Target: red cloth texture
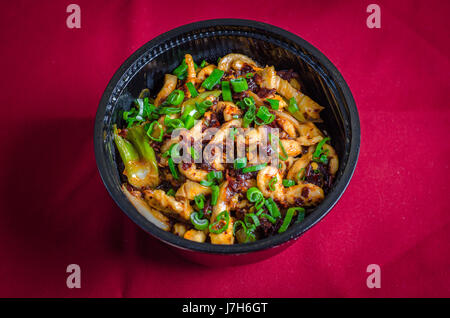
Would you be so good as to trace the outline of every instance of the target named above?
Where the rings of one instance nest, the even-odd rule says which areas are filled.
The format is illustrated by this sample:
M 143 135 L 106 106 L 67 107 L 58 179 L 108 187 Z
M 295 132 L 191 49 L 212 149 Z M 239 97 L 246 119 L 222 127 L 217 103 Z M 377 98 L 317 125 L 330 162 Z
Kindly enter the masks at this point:
M 0 15 L 2 114 L 0 208 L 0 296 L 5 297 L 413 297 L 449 297 L 450 240 L 449 143 L 450 108 L 449 99 L 449 1 L 375 1 L 381 7 L 381 29 L 369 29 L 366 24 L 368 1 L 180 1 L 76 1 L 13 1 L 3 3 Z M 348 188 L 332 212 L 283 253 L 259 263 L 229 268 L 208 268 L 187 262 L 139 228 L 117 207 L 107 192 L 98 174 L 93 151 L 93 123 L 99 100 L 109 80 L 124 60 L 145 43 L 160 34 L 187 23 L 214 18 L 246 18 L 273 24 L 299 35 L 322 51 L 342 73 L 354 96 L 361 120 L 362 140 L 358 166 Z M 81 268 L 81 289 L 69 289 L 66 285 L 66 266 L 77 263 Z M 81 29 L 68 29 L 66 7 L 73 2 L 81 7 Z M 381 289 L 369 289 L 366 284 L 368 264 L 378 264 L 381 269 Z

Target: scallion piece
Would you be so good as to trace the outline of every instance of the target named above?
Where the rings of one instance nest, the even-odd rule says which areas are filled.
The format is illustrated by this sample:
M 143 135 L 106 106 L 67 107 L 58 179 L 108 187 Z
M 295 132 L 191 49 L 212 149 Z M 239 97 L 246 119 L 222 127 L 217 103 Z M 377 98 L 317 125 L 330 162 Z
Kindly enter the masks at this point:
M 216 68 L 216 69 L 213 70 L 208 78 L 207 77 L 203 83 L 202 82 L 202 87 L 203 87 L 208 90 L 212 90 L 214 86 L 218 84 L 223 76 L 224 75 L 224 71 Z
M 275 99 L 266 99 L 269 103 L 272 109 L 277 110 L 279 109 L 279 100 Z
M 206 180 L 202 180 L 201 179 L 200 184 L 204 186 L 209 187 L 215 184 L 214 183 L 213 181 Z
M 204 114 L 208 109 L 208 108 L 212 106 L 214 104 L 209 100 L 205 100 L 200 103 L 197 103 L 195 104 L 196 108 L 200 115 L 204 115 Z
M 248 88 L 248 84 L 245 78 L 242 77 L 240 78 L 230 80 L 233 90 L 237 93 L 239 93 L 247 90 Z
M 274 184 L 278 182 L 278 178 L 276 176 L 272 178 L 271 178 L 269 182 L 269 188 L 271 191 L 275 191 L 275 189 Z
M 250 78 L 254 77 L 254 73 L 249 72 L 249 74 L 248 72 L 245 76 L 246 78 Z
M 171 156 L 171 153 L 172 149 L 178 144 L 172 144 L 167 151 L 162 154 L 162 157 L 165 158 Z
M 253 203 L 258 202 L 264 199 L 264 197 L 261 191 L 256 187 L 252 187 L 248 189 L 246 195 L 248 200 Z
M 191 157 L 192 157 L 194 161 L 198 159 L 199 157 L 193 146 L 191 146 L 190 149 Z
M 288 155 L 282 143 L 281 144 L 281 140 L 277 138 L 278 140 L 279 145 L 282 151 L 283 155 L 279 154 L 279 158 L 284 161 L 286 161 L 288 159 Z M 271 144 L 272 142 L 273 135 L 270 132 L 269 135 L 269 139 Z
M 205 61 L 207 60 L 203 60 L 200 65 L 201 68 L 204 68 L 205 67 L 207 62 Z
M 221 171 L 212 171 L 207 174 L 207 180 L 210 181 L 215 181 L 213 180 L 221 181 L 223 177 L 223 175 Z
M 331 138 L 327 137 L 323 139 L 317 144 L 317 145 L 316 149 L 313 154 L 313 159 L 317 160 L 319 159 L 321 154 L 322 154 L 322 151 L 323 145 Z
M 253 166 L 246 167 L 242 169 L 243 174 L 244 173 L 253 172 L 261 170 L 267 166 L 267 163 L 263 163 L 265 164 L 261 164 Z
M 187 82 L 186 85 L 191 95 L 191 97 L 197 97 L 199 95 L 195 87 L 192 82 Z
M 277 218 L 279 218 L 281 215 L 277 205 L 273 199 L 269 197 L 265 201 L 265 205 L 272 217 Z
M 187 74 L 187 65 L 184 59 L 183 59 L 182 63 L 173 71 L 173 74 L 177 76 L 179 78 L 177 79 L 183 80 L 186 78 Z
M 173 160 L 171 156 L 168 160 L 169 168 L 171 173 L 174 178 L 174 179 L 178 180 L 179 178 L 178 172 L 177 168 L 176 168 Z
M 261 213 L 260 217 L 262 218 L 266 218 L 270 222 L 273 224 L 277 223 L 276 222 L 276 219 L 270 215 L 269 215 L 265 213 Z
M 267 107 L 263 106 L 259 107 L 256 117 L 257 117 L 263 121 L 263 124 L 268 124 L 272 122 L 275 118 L 275 115 L 271 113 L 270 112 Z
M 297 207 L 295 208 L 298 212 L 297 220 L 294 222 L 298 223 L 304 220 L 305 216 L 305 209 L 302 207 Z
M 240 225 L 244 232 L 248 231 L 247 230 L 247 228 L 244 222 L 240 220 L 236 221 L 235 220 L 233 227 L 233 233 L 235 236 L 236 232 L 236 230 Z
M 230 137 L 233 141 L 235 137 L 235 135 L 236 135 L 238 131 L 237 128 L 233 127 L 231 128 L 230 129 Z
M 178 89 L 176 89 L 168 96 L 166 101 L 171 105 L 177 106 L 183 102 L 185 95 L 183 91 Z
M 190 216 L 191 223 L 192 223 L 197 230 L 204 230 L 208 228 L 209 224 L 209 223 L 208 219 L 204 218 L 205 219 L 201 219 L 199 213 L 197 212 L 192 212 Z
M 265 199 L 263 197 L 262 199 L 257 202 L 256 202 L 255 206 L 256 210 L 260 210 L 264 204 L 265 203 Z
M 296 97 L 292 97 L 289 101 L 288 109 L 290 113 L 294 114 L 295 112 L 299 111 L 296 99 L 294 98 Z
M 236 170 L 241 169 L 245 167 L 246 167 L 247 163 L 247 159 L 246 157 L 243 157 L 235 159 L 234 164 L 234 169 Z
M 249 107 L 253 107 L 251 106 L 255 105 L 255 101 L 254 101 L 253 97 L 245 97 L 243 100 L 245 106 Z
M 202 194 L 195 196 L 194 199 L 196 205 L 198 209 L 202 210 L 204 208 L 205 196 Z
M 158 111 L 159 114 L 176 114 L 181 112 L 181 108 L 177 107 L 160 107 Z
M 285 179 L 284 178 L 282 182 L 283 186 L 288 187 L 294 186 L 296 184 L 294 180 Z
M 230 85 L 230 82 L 228 81 L 223 81 L 221 82 L 222 90 L 222 97 L 224 101 L 228 101 L 232 102 L 233 101 L 232 96 Z
M 254 108 L 250 108 L 245 114 L 243 118 L 243 127 L 246 128 L 248 127 L 255 118 L 255 112 Z
M 324 154 L 322 154 L 318 160 L 320 162 L 324 164 L 328 164 L 328 157 Z
M 211 196 L 211 205 L 215 206 L 217 204 L 219 193 L 219 187 L 216 185 L 212 185 L 211 188 L 212 193 Z
M 256 227 L 258 227 L 260 224 L 260 222 L 257 216 L 253 213 L 247 213 L 246 215 L 245 213 L 244 221 L 248 228 L 249 227 L 253 225 Z
M 171 190 L 168 190 L 166 194 L 169 196 L 175 196 L 175 192 L 176 193 L 174 189 L 169 189 Z
M 297 174 L 296 175 L 296 179 L 299 180 L 303 180 L 301 181 L 305 180 L 305 176 L 306 177 L 304 174 L 302 178 L 300 178 L 301 173 L 305 171 L 305 168 L 301 168 Z
M 184 123 L 179 119 L 171 119 L 168 117 L 166 117 L 165 120 L 165 124 L 168 129 L 168 132 L 170 132 L 178 128 L 184 128 Z M 168 118 L 169 118 L 167 121 L 166 123 L 166 120 Z
M 281 226 L 278 231 L 278 233 L 282 233 L 286 231 L 290 224 L 292 219 L 295 212 L 295 208 L 289 208 L 286 213 L 285 217 Z

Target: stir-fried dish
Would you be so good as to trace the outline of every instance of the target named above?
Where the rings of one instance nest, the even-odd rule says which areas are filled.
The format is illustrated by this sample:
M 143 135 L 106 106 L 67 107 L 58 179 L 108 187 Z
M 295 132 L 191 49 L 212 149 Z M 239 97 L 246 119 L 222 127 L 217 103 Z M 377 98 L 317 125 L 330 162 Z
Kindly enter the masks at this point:
M 230 244 L 251 242 L 284 232 L 295 223 L 302 222 L 307 214 L 324 199 L 325 194 L 330 190 L 338 167 L 338 157 L 325 131 L 321 131 L 316 124 L 321 122 L 320 113 L 323 107 L 301 92 L 301 78 L 292 70 L 276 71 L 274 66 L 262 66 L 245 55 L 232 53 L 220 58 L 215 64 L 203 61 L 197 65 L 190 54 L 186 54 L 180 65 L 170 74 L 166 74 L 160 91 L 154 97 L 148 89 L 144 89 L 128 110 L 124 111 L 118 127 L 114 125 L 114 140 L 122 161 L 119 165 L 123 180 L 122 190 L 140 213 L 158 227 L 192 241 L 216 244 Z

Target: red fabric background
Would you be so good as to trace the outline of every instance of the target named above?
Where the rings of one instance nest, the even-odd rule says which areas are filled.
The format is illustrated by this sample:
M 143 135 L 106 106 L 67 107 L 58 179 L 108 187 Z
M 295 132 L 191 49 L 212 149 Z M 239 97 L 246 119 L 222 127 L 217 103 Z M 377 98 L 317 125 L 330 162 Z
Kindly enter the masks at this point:
M 82 29 L 68 29 L 65 24 L 68 1 L 18 1 L 4 2 L 0 13 L 2 126 L 0 184 L 0 297 L 297 297 L 372 297 L 449 296 L 450 277 L 449 146 L 449 42 L 448 1 L 376 1 L 381 7 L 381 29 L 368 29 L 366 7 L 373 1 L 277 1 L 266 4 L 250 1 L 98 1 L 76 0 L 81 7 Z M 355 174 L 345 194 L 331 213 L 285 252 L 257 264 L 221 269 L 200 267 L 180 259 L 164 246 L 141 230 L 120 211 L 106 191 L 97 172 L 93 150 L 93 120 L 101 94 L 115 71 L 130 54 L 153 37 L 180 25 L 204 19 L 229 17 L 254 19 L 273 24 L 299 35 L 320 49 L 340 70 L 353 92 L 360 114 L 362 133 L 361 155 Z M 66 266 L 72 263 L 81 265 L 82 289 L 66 288 Z M 381 289 L 369 289 L 366 285 L 366 266 L 378 263 L 381 267 Z

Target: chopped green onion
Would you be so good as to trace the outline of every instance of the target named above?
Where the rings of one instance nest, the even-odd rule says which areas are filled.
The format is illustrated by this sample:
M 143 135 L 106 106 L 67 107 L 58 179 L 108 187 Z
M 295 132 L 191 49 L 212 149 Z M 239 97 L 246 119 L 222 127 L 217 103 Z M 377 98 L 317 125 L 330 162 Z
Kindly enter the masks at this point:
M 234 138 L 238 131 L 237 128 L 233 127 L 231 128 L 230 129 L 230 137 L 233 141 L 234 139 Z
M 289 208 L 286 213 L 285 217 L 281 226 L 278 231 L 278 233 L 282 233 L 286 231 L 291 222 L 293 216 L 295 212 L 295 208 Z
M 227 230 L 230 220 L 230 216 L 228 212 L 228 211 L 225 210 L 218 214 L 216 218 L 216 221 L 209 226 L 209 231 L 214 234 L 219 234 Z M 218 227 L 219 225 L 224 223 L 225 221 L 225 223 L 222 227 L 218 229 Z
M 276 176 L 272 178 L 271 179 L 269 182 L 269 188 L 271 191 L 275 191 L 275 189 L 274 184 L 278 182 L 278 178 Z
M 286 161 L 288 159 L 288 155 L 282 143 L 281 144 L 281 140 L 277 138 L 278 140 L 278 142 L 283 154 L 283 157 L 280 153 L 279 156 L 279 158 L 284 161 Z M 270 132 L 269 135 L 270 143 L 272 143 L 272 138 L 273 136 Z
M 207 60 L 203 60 L 200 65 L 201 68 L 204 68 L 205 67 L 207 62 L 205 61 Z
M 273 199 L 269 197 L 265 201 L 265 205 L 272 217 L 277 218 L 281 216 L 280 212 L 277 205 Z
M 261 213 L 261 217 L 260 215 L 261 218 L 265 218 L 270 221 L 273 225 L 274 224 L 276 223 L 276 219 L 270 215 L 269 215 L 265 213 Z
M 245 78 L 242 77 L 240 78 L 230 80 L 233 90 L 237 93 L 243 92 L 244 91 L 248 89 L 248 84 Z
M 305 168 L 301 168 L 297 174 L 296 177 L 297 180 L 301 179 L 300 180 L 304 181 L 303 180 L 305 179 L 305 175 L 300 179 L 300 174 L 305 171 Z
M 247 213 L 246 215 L 245 213 L 244 221 L 248 228 L 249 227 L 252 225 L 256 226 L 257 228 L 260 224 L 260 222 L 257 216 L 253 213 Z
M 221 82 L 222 90 L 222 97 L 224 101 L 228 101 L 232 102 L 233 101 L 232 96 L 230 85 L 230 82 L 228 81 L 223 81 Z
M 209 224 L 209 223 L 208 219 L 204 218 L 205 219 L 201 219 L 198 212 L 192 212 L 190 216 L 191 223 L 192 223 L 197 230 L 204 230 L 208 228 Z
M 207 179 L 208 181 L 212 181 L 216 180 L 218 181 L 222 180 L 223 176 L 222 172 L 220 171 L 212 171 L 207 174 Z
M 246 232 L 246 241 L 244 242 L 248 242 L 251 238 L 251 241 L 255 241 L 256 239 L 256 237 L 253 231 L 256 229 L 253 227 L 250 228 L 248 228 Z
M 247 159 L 246 157 L 243 157 L 235 159 L 234 164 L 234 169 L 236 170 L 241 169 L 245 167 L 246 167 L 247 163 Z
M 263 122 L 264 124 L 268 124 L 272 122 L 275 118 L 275 115 L 271 113 L 270 112 L 267 107 L 263 106 L 259 107 L 256 117 L 260 118 Z
M 260 216 L 264 211 L 265 210 L 261 208 L 257 210 L 256 215 L 256 216 L 260 217 Z M 261 202 L 265 202 L 262 200 L 257 203 L 258 204 Z M 256 204 L 255 207 L 256 209 Z
M 272 109 L 277 110 L 279 109 L 279 100 L 275 99 L 266 99 L 269 103 Z
M 244 231 L 245 233 L 247 230 L 247 228 L 244 222 L 240 220 L 239 220 L 235 222 L 234 223 L 233 228 L 233 232 L 234 236 L 236 233 L 236 229 L 239 227 L 237 226 L 241 226 L 241 227 Z
M 254 101 L 253 97 L 245 97 L 243 100 L 244 104 L 248 107 L 250 107 L 254 105 L 255 105 L 255 101 Z
M 264 204 L 265 203 L 265 199 L 263 197 L 262 199 L 257 202 L 256 202 L 255 206 L 256 210 L 260 210 Z
M 162 125 L 157 121 L 155 121 L 151 123 L 146 131 L 146 132 L 150 139 L 151 139 L 158 142 L 162 142 L 163 138 L 164 131 Z M 154 129 L 155 124 L 158 127 L 160 132 L 158 137 L 157 138 L 153 137 Z
M 251 166 L 243 168 L 242 172 L 244 173 L 253 172 L 261 170 L 267 166 L 267 163 L 263 163 L 265 164 L 254 165 L 256 166 Z
M 219 83 L 224 74 L 224 71 L 216 68 L 211 73 L 209 77 L 205 79 L 201 86 L 208 90 L 212 90 L 213 87 Z
M 245 114 L 243 120 L 244 118 L 243 127 L 246 128 L 247 128 L 255 118 L 255 111 L 254 107 L 250 107 L 246 113 Z
M 177 79 L 183 80 L 186 78 L 187 74 L 187 65 L 184 59 L 183 59 L 182 63 L 173 71 L 173 74 L 177 76 L 179 78 Z
M 283 186 L 288 187 L 294 186 L 296 184 L 294 180 L 284 179 L 282 182 Z
M 252 187 L 248 189 L 246 195 L 248 200 L 253 203 L 258 202 L 264 199 L 264 197 L 261 191 L 256 187 Z
M 211 185 L 212 194 L 211 197 L 211 205 L 215 206 L 217 204 L 219 193 L 219 187 L 216 185 Z
M 174 178 L 174 179 L 178 180 L 179 178 L 178 172 L 173 160 L 171 156 L 168 160 L 169 168 L 171 173 Z
M 254 77 L 254 74 L 250 72 L 245 75 L 247 77 L 245 78 L 250 78 Z
M 171 190 L 168 190 L 166 194 L 169 196 L 175 196 L 175 192 L 176 193 L 174 189 L 169 189 Z
M 316 149 L 313 154 L 313 159 L 319 159 L 322 152 L 323 145 L 331 138 L 327 137 L 325 138 L 323 138 L 317 145 Z
M 181 108 L 177 107 L 162 107 L 158 109 L 159 114 L 176 114 L 181 112 Z
M 289 101 L 288 110 L 293 114 L 298 111 L 299 111 L 296 99 L 294 98 L 296 97 L 292 97 Z
M 296 209 L 298 212 L 298 216 L 296 221 L 294 222 L 298 223 L 304 220 L 305 216 L 305 209 L 302 207 L 297 207 L 293 209 Z
M 212 186 L 214 183 L 213 181 L 201 180 L 200 183 L 202 185 L 208 187 Z
M 179 119 L 171 119 L 168 117 L 165 118 L 165 123 L 168 129 L 168 132 L 172 131 L 178 128 L 184 128 L 184 123 Z M 167 118 L 169 118 L 169 121 L 168 119 L 166 124 L 166 120 Z
M 206 112 L 208 108 L 212 106 L 214 104 L 209 100 L 204 100 L 203 102 L 194 104 L 196 105 L 196 107 L 197 111 L 202 115 Z
M 177 106 L 177 105 L 181 104 L 184 99 L 185 95 L 183 91 L 178 89 L 176 89 L 168 96 L 166 101 L 171 105 Z
M 186 85 L 191 95 L 191 97 L 197 97 L 199 95 L 195 87 L 192 82 L 187 82 Z
M 196 205 L 198 209 L 202 210 L 204 208 L 205 196 L 202 194 L 195 196 L 194 199 Z
M 172 150 L 177 144 L 175 144 L 175 143 L 171 145 L 167 151 L 162 154 L 162 157 L 165 158 L 171 156 L 171 152 Z
M 324 164 L 328 164 L 328 159 L 326 155 L 324 154 L 322 154 L 319 159 L 318 161 Z
M 194 161 L 198 159 L 199 157 L 193 146 L 190 147 L 191 157 L 192 157 Z

